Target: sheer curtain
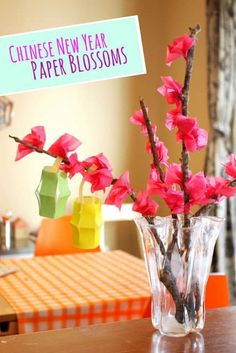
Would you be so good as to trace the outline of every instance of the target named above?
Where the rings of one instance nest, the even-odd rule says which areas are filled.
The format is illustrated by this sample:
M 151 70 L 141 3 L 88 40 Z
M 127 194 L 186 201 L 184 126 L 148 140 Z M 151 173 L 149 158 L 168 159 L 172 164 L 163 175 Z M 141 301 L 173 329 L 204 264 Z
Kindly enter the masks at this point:
M 207 0 L 207 16 L 208 68 L 208 88 L 209 114 L 211 129 L 211 137 L 209 143 L 206 161 L 206 171 L 208 175 L 222 176 L 228 154 L 236 151 L 235 115 L 236 97 L 236 0 Z M 216 249 L 215 260 L 215 270 L 226 273 L 228 277 L 232 304 L 236 304 L 236 197 L 231 199 L 220 204 L 216 210 L 216 214 L 226 219 L 225 225 L 219 238 Z

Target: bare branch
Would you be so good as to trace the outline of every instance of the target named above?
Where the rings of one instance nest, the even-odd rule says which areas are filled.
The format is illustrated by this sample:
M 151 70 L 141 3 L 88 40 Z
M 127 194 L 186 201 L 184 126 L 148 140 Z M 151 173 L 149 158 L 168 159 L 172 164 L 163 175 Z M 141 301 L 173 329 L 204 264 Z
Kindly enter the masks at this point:
M 149 139 L 151 147 L 151 150 L 153 158 L 153 162 L 154 166 L 158 169 L 161 181 L 164 182 L 164 176 L 157 153 L 156 149 L 155 138 L 151 125 L 150 119 L 149 119 L 146 107 L 143 99 L 141 97 L 140 100 L 140 105 L 143 115 L 147 129 Z
M 52 154 L 45 150 L 33 145 L 28 143 L 23 140 L 22 140 L 17 137 L 9 135 L 10 138 L 14 139 L 14 141 L 25 146 L 34 150 L 35 152 L 45 154 L 50 156 L 54 158 L 61 157 L 53 154 Z M 65 164 L 70 165 L 70 164 L 69 160 L 65 159 L 62 159 L 62 162 Z

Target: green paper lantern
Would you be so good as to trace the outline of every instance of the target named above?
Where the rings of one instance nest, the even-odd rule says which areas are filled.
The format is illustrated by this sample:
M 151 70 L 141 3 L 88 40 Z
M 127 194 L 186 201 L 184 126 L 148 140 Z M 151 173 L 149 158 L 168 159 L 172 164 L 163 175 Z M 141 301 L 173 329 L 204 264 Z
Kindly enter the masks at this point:
M 39 185 L 36 190 L 36 195 L 38 200 L 39 208 L 39 215 L 44 217 L 53 218 L 58 218 L 64 215 L 66 204 L 70 194 L 69 186 L 68 185 L 67 174 L 60 170 L 56 172 L 51 171 L 51 167 L 45 167 L 42 171 L 41 179 Z
M 75 200 L 73 208 L 73 212 L 71 222 L 73 233 L 73 240 L 74 246 L 83 249 L 93 249 L 98 247 L 100 243 L 101 228 L 103 224 L 101 202 L 99 198 L 92 196 L 85 196 L 82 198 L 82 202 Z

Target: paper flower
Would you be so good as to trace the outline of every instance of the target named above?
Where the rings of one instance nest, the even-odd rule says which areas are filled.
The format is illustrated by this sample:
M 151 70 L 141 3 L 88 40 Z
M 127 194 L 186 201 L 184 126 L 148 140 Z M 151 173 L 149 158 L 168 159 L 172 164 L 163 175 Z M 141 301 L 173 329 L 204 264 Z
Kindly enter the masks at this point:
M 153 200 L 149 197 L 149 195 L 142 190 L 141 190 L 139 194 L 137 195 L 136 200 L 133 205 L 133 210 L 140 213 L 144 216 L 155 216 L 159 207 L 159 205 Z
M 67 133 L 66 133 L 61 136 L 49 147 L 48 152 L 63 159 L 67 159 L 68 158 L 67 154 L 70 152 L 74 151 L 76 148 L 80 146 L 81 142 L 75 137 Z
M 165 183 L 163 183 L 158 172 L 154 166 L 151 166 L 151 170 L 147 184 L 147 191 L 148 195 L 157 195 L 162 198 L 164 197 L 171 186 L 171 184 Z
M 106 157 L 101 153 L 96 156 L 93 156 L 88 158 L 82 162 L 83 167 L 83 171 L 81 172 L 83 176 L 83 179 L 90 183 L 91 183 L 91 191 L 94 192 L 99 190 L 103 190 L 107 187 L 110 186 L 113 179 L 112 173 L 112 169 Z
M 176 140 L 179 141 L 184 142 L 184 143 L 188 152 L 193 152 L 201 149 L 207 145 L 208 138 L 208 134 L 206 130 L 199 128 L 196 118 L 188 117 L 179 114 L 176 123 L 176 125 L 178 129 L 176 136 Z
M 225 168 L 225 173 L 229 176 L 234 177 L 232 178 L 236 178 L 236 156 L 232 154 L 229 157 L 229 161 L 226 163 Z
M 186 60 L 187 60 L 187 56 L 189 49 L 195 45 L 196 44 L 196 40 L 190 36 L 186 35 L 184 35 L 174 40 L 172 44 L 167 46 L 167 51 L 166 64 L 167 66 L 171 66 L 172 63 L 179 58 L 182 57 Z
M 200 172 L 190 178 L 186 183 L 186 187 L 189 194 L 189 202 L 191 206 L 194 205 L 200 205 L 204 204 L 206 190 L 207 186 L 207 182 L 203 172 Z
M 137 110 L 131 118 L 130 116 L 130 122 L 141 127 L 141 132 L 145 135 L 147 135 L 148 134 L 147 129 L 143 115 L 143 114 L 142 110 Z M 157 127 L 155 124 L 151 124 L 151 127 L 154 135 L 156 133 Z M 148 108 L 147 109 L 148 111 Z
M 157 139 L 156 137 L 155 145 L 157 156 L 158 154 L 159 162 L 162 164 L 167 164 L 168 159 L 169 159 L 168 155 L 168 151 L 166 147 L 162 141 L 159 141 L 158 137 Z M 151 148 L 150 142 L 148 139 L 146 146 L 146 151 L 150 154 L 152 153 Z
M 171 77 L 169 76 L 162 76 L 161 79 L 164 85 L 158 88 L 157 91 L 166 98 L 168 104 L 176 104 L 177 107 L 180 107 L 182 103 L 181 101 L 181 97 L 183 86 Z
M 228 179 L 221 177 L 206 177 L 207 186 L 206 191 L 206 201 L 210 202 L 210 200 L 219 202 L 220 201 L 226 197 L 230 197 L 236 194 L 236 187 L 234 187 L 230 186 L 230 183 Z
M 120 209 L 123 202 L 127 195 L 131 194 L 132 193 L 132 189 L 130 185 L 129 177 L 129 173 L 128 171 L 124 173 L 115 181 L 115 182 L 112 186 L 111 190 L 109 192 L 107 197 L 105 201 L 106 204 L 111 204 L 115 205 Z
M 71 178 L 77 174 L 82 172 L 84 168 L 82 162 L 80 162 L 78 161 L 78 157 L 76 153 L 73 153 L 68 159 L 69 165 L 67 164 L 62 164 L 60 167 L 60 169 L 64 171 L 64 172 L 69 174 L 69 178 Z
M 176 109 L 178 108 L 172 110 L 167 113 L 166 118 L 165 125 L 170 131 L 176 127 L 177 125 L 178 118 L 181 113 L 180 109 Z
M 176 184 L 180 185 L 182 188 L 183 180 L 183 173 L 181 167 L 181 165 L 176 163 L 172 163 L 168 165 L 167 165 L 165 173 L 165 183 L 170 184 L 168 185 Z
M 167 205 L 169 207 L 172 214 L 180 214 L 184 212 L 184 196 L 183 191 L 178 191 L 173 189 L 169 189 L 171 190 L 168 190 L 163 198 Z
M 43 126 L 36 126 L 31 129 L 31 133 L 25 136 L 23 139 L 24 142 L 29 144 L 40 149 L 42 149 L 43 148 L 45 143 L 46 137 L 45 131 Z M 15 161 L 17 161 L 21 159 L 27 155 L 35 151 L 34 150 L 34 149 L 22 144 L 19 144 L 18 147 L 16 155 Z

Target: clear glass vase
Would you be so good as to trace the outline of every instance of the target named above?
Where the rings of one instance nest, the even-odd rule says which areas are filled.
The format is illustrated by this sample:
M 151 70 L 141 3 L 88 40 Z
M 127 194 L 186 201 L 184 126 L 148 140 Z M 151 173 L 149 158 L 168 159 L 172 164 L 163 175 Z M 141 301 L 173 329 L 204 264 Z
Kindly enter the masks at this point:
M 152 322 L 154 327 L 160 330 L 162 334 L 170 336 L 184 336 L 191 332 L 199 331 L 203 328 L 205 319 L 205 311 L 204 307 L 205 289 L 210 269 L 215 242 L 219 234 L 223 219 L 212 217 L 201 217 L 191 218 L 190 227 L 184 227 L 181 218 L 177 219 L 170 217 L 158 217 L 149 220 L 151 224 L 144 218 L 139 218 L 135 220 L 137 226 L 142 239 L 144 254 L 152 295 Z

